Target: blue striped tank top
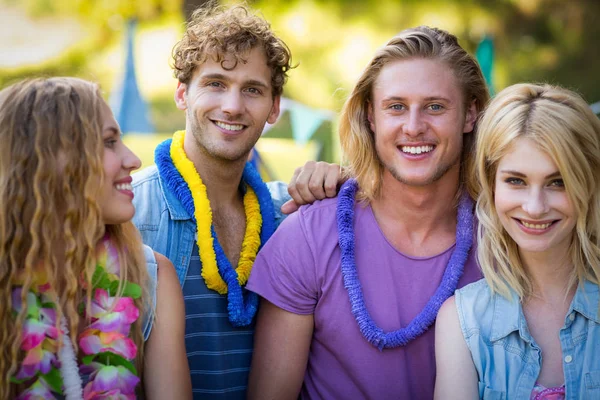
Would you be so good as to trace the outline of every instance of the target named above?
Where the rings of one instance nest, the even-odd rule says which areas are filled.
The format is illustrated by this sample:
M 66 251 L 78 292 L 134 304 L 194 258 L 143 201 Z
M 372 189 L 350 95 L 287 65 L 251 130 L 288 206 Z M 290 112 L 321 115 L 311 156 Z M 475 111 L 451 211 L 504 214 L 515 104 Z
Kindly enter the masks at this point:
M 194 244 L 191 258 L 183 289 L 186 312 L 186 330 L 185 341 L 192 382 L 194 399 L 245 399 L 253 345 L 254 321 L 250 327 L 234 328 L 228 320 L 227 303 L 226 295 L 221 295 L 214 291 L 207 288 L 204 280 L 201 276 L 201 264 L 197 244 Z

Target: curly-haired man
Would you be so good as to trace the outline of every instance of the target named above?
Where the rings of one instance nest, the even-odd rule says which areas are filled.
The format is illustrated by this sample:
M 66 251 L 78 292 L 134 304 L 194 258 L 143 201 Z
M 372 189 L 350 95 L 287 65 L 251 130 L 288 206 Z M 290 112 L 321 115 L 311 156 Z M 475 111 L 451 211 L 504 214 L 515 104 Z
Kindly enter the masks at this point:
M 193 14 L 183 38 L 173 49 L 174 73 L 179 82 L 174 96 L 177 107 L 186 113 L 186 128 L 158 146 L 155 155 L 156 166 L 147 168 L 134 176 L 133 186 L 137 211 L 134 221 L 141 232 L 144 242 L 169 258 L 175 266 L 184 294 L 186 310 L 186 345 L 195 396 L 205 398 L 245 398 L 246 388 L 253 344 L 253 319 L 258 303 L 257 296 L 246 291 L 244 287 L 257 252 L 283 218 L 279 206 L 289 198 L 284 183 L 263 184 L 259 175 L 246 161 L 266 122 L 273 123 L 279 115 L 280 96 L 290 68 L 291 54 L 284 42 L 274 35 L 268 23 L 243 6 L 200 8 Z

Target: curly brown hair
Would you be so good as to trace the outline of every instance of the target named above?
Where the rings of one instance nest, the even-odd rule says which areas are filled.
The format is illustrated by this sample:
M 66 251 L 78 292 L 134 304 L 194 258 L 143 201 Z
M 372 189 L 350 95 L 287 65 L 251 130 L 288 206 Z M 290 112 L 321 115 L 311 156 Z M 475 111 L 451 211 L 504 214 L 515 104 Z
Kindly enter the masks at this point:
M 104 102 L 96 84 L 75 78 L 49 78 L 19 82 L 0 91 L 0 224 L 0 400 L 14 398 L 15 387 L 9 383 L 23 357 L 20 349 L 22 328 L 27 306 L 13 319 L 12 292 L 16 285 L 22 286 L 22 298 L 32 285 L 36 268 L 41 268 L 53 290 L 49 294 L 56 305 L 57 325 L 64 316 L 68 323 L 72 344 L 77 347 L 76 337 L 81 319 L 78 308 L 82 301 L 91 304 L 91 292 L 82 290 L 81 278 L 90 286 L 96 263 L 95 254 L 97 243 L 108 232 L 118 250 L 119 260 L 128 268 L 121 268 L 121 281 L 129 280 L 147 288 L 148 277 L 139 234 L 131 222 L 118 225 L 104 225 L 98 200 L 104 178 L 101 115 Z M 140 351 L 136 363 L 141 368 L 143 340 L 139 318 L 133 326 L 133 339 Z M 145 299 L 136 299 L 136 305 L 145 311 Z
M 188 24 L 184 36 L 172 49 L 174 76 L 182 83 L 189 83 L 197 66 L 203 63 L 210 57 L 221 64 L 225 70 L 234 69 L 238 62 L 245 62 L 244 56 L 251 50 L 257 47 L 262 47 L 265 52 L 267 64 L 271 71 L 271 78 L 273 97 L 281 95 L 287 78 L 287 72 L 292 68 L 291 61 L 291 53 L 287 45 L 278 37 L 273 32 L 269 23 L 255 14 L 245 5 L 237 5 L 230 8 L 223 6 L 218 6 L 211 2 L 206 6 L 201 7 L 194 11 Z M 224 55 L 232 55 L 235 60 L 233 67 L 223 65 Z

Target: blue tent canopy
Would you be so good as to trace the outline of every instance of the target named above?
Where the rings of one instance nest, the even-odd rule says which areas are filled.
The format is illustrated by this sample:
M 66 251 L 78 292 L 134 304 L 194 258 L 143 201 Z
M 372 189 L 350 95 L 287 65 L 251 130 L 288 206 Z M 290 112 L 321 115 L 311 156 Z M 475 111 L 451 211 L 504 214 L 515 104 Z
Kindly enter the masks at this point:
M 140 133 L 154 133 L 154 128 L 149 118 L 147 105 L 140 93 L 137 82 L 135 71 L 133 47 L 133 42 L 136 23 L 134 20 L 130 20 L 127 25 L 126 42 L 126 59 L 125 70 L 120 82 L 117 84 L 110 97 L 109 103 L 117 121 L 123 133 L 135 132 Z

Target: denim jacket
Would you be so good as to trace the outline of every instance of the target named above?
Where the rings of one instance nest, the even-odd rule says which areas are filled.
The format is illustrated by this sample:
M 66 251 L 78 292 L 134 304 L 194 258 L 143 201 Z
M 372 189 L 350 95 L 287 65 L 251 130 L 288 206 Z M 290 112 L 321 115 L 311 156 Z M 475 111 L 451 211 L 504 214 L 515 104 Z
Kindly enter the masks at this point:
M 186 276 L 193 247 L 196 240 L 196 225 L 181 203 L 174 194 L 169 191 L 160 177 L 156 166 L 151 166 L 133 175 L 134 204 L 136 211 L 133 221 L 140 232 L 144 243 L 158 253 L 165 255 L 173 264 L 182 287 Z M 267 184 L 271 193 L 274 205 L 276 226 L 278 226 L 285 217 L 280 210 L 281 205 L 291 198 L 287 191 L 287 185 L 282 182 L 271 182 Z
M 481 280 L 456 291 L 456 304 L 462 331 L 478 373 L 479 381 L 479 397 L 483 399 L 529 399 L 541 369 L 542 354 L 540 349 L 529 332 L 521 304 L 516 293 L 512 293 L 512 302 L 500 295 L 492 293 L 485 280 Z M 600 399 L 600 318 L 599 313 L 600 297 L 598 285 L 586 280 L 577 290 L 559 334 L 561 345 L 567 400 L 584 399 L 589 400 Z

